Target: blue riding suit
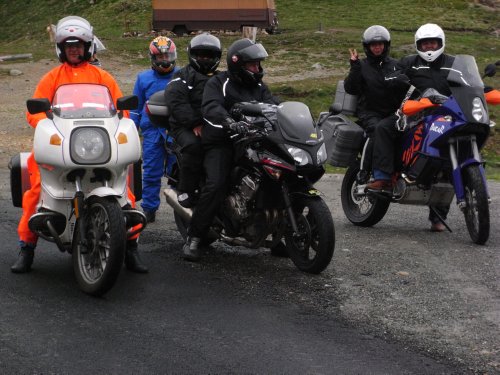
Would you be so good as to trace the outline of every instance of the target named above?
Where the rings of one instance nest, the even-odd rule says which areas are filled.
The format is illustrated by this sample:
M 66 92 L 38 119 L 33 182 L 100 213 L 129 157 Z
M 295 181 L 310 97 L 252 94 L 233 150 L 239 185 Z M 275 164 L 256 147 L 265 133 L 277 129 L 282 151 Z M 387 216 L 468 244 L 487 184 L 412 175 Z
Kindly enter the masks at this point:
M 140 129 L 143 137 L 143 150 L 142 201 L 141 205 L 144 211 L 154 212 L 160 207 L 160 198 L 161 180 L 165 173 L 165 171 L 170 169 L 175 160 L 174 156 L 167 153 L 164 146 L 166 141 L 173 141 L 167 134 L 165 129 L 156 127 L 151 123 L 145 109 L 145 104 L 151 95 L 158 91 L 163 90 L 170 81 L 174 75 L 179 69 L 176 67 L 173 71 L 163 75 L 152 69 L 138 73 L 133 92 L 133 94 L 138 96 L 139 100 L 138 110 L 130 111 L 130 117 Z

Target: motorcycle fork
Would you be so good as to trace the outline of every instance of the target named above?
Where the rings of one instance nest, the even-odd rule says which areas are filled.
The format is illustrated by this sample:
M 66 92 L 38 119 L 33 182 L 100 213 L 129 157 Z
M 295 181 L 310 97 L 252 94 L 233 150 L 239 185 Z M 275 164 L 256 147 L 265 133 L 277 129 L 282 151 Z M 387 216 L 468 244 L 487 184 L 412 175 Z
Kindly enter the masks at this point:
M 76 218 L 79 226 L 80 234 L 80 244 L 83 248 L 87 248 L 87 243 L 85 235 L 86 233 L 86 225 L 85 220 L 83 220 L 84 211 L 85 209 L 84 194 L 81 187 L 81 180 L 80 176 L 76 176 L 75 179 L 76 192 L 73 201 L 73 206 L 75 214 L 75 218 Z
M 472 152 L 472 159 L 463 166 L 467 166 L 474 163 L 478 163 L 482 178 L 485 180 L 485 172 L 481 160 L 481 156 L 478 149 L 475 135 L 464 137 L 458 137 L 450 138 L 449 143 L 449 149 L 450 159 L 452 166 L 452 170 L 453 184 L 459 208 L 464 208 L 465 204 L 465 192 L 462 174 L 462 165 L 459 164 L 456 149 L 459 145 L 459 141 L 469 141 Z
M 294 234 L 298 234 L 298 227 L 294 212 L 292 206 L 287 185 L 283 182 L 282 187 L 283 198 L 285 205 L 286 211 L 287 211 L 291 227 L 292 227 Z

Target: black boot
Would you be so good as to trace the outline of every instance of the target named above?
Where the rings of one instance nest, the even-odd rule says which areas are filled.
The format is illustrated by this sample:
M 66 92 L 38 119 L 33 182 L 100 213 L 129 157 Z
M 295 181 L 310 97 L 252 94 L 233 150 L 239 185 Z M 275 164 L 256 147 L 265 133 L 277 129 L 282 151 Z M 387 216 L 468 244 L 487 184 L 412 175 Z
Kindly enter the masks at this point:
M 182 249 L 183 253 L 183 258 L 188 261 L 196 262 L 199 261 L 200 257 L 200 248 L 199 250 L 200 242 L 200 238 L 196 237 L 188 237 Z
M 11 267 L 11 271 L 14 273 L 25 273 L 30 271 L 34 256 L 34 249 L 29 247 L 22 247 L 19 253 L 18 259 L 16 261 Z
M 125 258 L 125 264 L 127 269 L 133 272 L 140 273 L 147 273 L 148 269 L 146 265 L 144 265 L 140 257 L 138 250 L 137 240 L 131 240 L 127 241 Z
M 146 217 L 147 223 L 151 223 L 155 222 L 156 212 L 154 211 L 144 211 L 144 213 Z

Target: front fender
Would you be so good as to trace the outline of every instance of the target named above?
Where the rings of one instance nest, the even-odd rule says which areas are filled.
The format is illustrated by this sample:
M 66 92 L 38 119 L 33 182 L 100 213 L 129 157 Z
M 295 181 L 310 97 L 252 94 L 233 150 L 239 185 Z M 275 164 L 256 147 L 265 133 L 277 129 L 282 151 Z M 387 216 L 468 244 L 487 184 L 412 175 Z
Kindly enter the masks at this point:
M 104 187 L 99 187 L 92 190 L 87 196 L 87 198 L 89 198 L 93 196 L 103 197 L 110 196 L 120 198 L 123 194 L 118 192 L 114 189 L 109 187 L 106 187 L 102 186 Z

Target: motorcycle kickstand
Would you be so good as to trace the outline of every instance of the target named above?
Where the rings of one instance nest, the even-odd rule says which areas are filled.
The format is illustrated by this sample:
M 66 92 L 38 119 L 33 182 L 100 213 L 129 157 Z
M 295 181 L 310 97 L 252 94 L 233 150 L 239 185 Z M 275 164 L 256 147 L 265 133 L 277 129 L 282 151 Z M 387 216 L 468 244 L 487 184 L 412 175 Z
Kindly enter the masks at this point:
M 429 207 L 431 211 L 439 220 L 447 229 L 451 234 L 452 232 L 452 230 L 441 216 L 435 209 L 433 206 L 429 206 Z

